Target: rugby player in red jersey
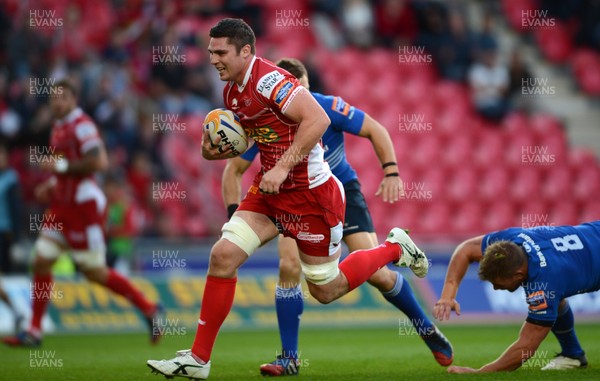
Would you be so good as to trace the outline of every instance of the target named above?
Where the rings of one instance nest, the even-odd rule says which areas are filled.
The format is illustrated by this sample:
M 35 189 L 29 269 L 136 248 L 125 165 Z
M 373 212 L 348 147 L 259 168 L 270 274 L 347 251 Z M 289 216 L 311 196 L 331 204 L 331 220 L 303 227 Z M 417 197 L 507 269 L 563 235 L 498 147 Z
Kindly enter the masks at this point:
M 69 252 L 82 274 L 89 280 L 104 286 L 127 299 L 137 307 L 147 320 L 151 333 L 151 342 L 156 343 L 162 334 L 159 326 L 165 322 L 163 307 L 151 302 L 127 279 L 106 265 L 105 223 L 107 200 L 94 178 L 95 173 L 108 169 L 108 160 L 106 150 L 93 120 L 78 107 L 75 88 L 69 81 L 63 80 L 55 83 L 56 93 L 50 99 L 50 108 L 56 120 L 51 132 L 49 152 L 55 157 L 40 160 L 44 169 L 53 174 L 48 180 L 37 187 L 34 194 L 43 202 L 49 202 L 49 207 L 45 212 L 41 231 L 34 245 L 33 278 L 31 289 L 33 315 L 29 330 L 21 332 L 16 336 L 2 339 L 4 343 L 11 346 L 39 346 L 42 338 L 42 319 L 52 295 L 53 282 L 51 268 L 62 252 Z
M 240 19 L 223 19 L 210 30 L 209 52 L 212 65 L 217 69 L 221 80 L 228 82 L 224 89 L 224 105 L 238 116 L 248 135 L 259 147 L 261 168 L 247 194 L 230 220 L 223 226 L 221 239 L 213 246 L 195 340 L 191 350 L 180 351 L 175 358 L 168 360 L 150 360 L 146 363 L 152 370 L 168 377 L 178 376 L 194 379 L 205 379 L 209 377 L 211 353 L 218 333 L 233 304 L 238 269 L 258 247 L 279 235 L 275 221 L 293 216 L 299 222 L 281 233 L 295 239 L 298 244 L 301 266 L 312 296 L 322 303 L 330 303 L 364 283 L 373 273 L 390 262 L 409 267 L 417 276 L 424 277 L 428 269 L 427 258 L 402 229 L 393 228 L 385 243 L 373 249 L 355 251 L 339 264 L 345 205 L 343 186 L 333 175 L 324 159 L 320 139 L 330 123 L 328 116 L 307 89 L 302 86 L 294 76 L 270 62 L 255 55 L 255 37 L 251 28 Z M 217 141 L 211 142 L 205 130 L 202 150 L 204 158 L 211 160 L 226 158 L 230 152 L 220 152 Z

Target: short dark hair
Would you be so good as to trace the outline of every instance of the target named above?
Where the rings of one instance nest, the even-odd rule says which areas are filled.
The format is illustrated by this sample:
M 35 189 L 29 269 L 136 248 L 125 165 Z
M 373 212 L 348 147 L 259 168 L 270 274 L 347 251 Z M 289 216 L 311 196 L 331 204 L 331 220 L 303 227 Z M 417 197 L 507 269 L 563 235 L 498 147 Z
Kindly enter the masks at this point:
M 294 58 L 283 58 L 275 62 L 277 66 L 287 71 L 299 80 L 302 76 L 306 76 L 308 78 L 307 70 L 303 63 L 299 60 Z
M 244 45 L 250 45 L 252 54 L 255 54 L 255 48 L 256 38 L 254 33 L 250 26 L 246 22 L 241 19 L 226 18 L 219 21 L 215 26 L 210 29 L 209 36 L 213 38 L 220 38 L 224 37 L 228 38 L 228 42 L 236 47 L 236 52 L 239 54 Z
M 489 245 L 486 249 L 480 264 L 478 274 L 481 280 L 493 281 L 497 279 L 505 279 L 510 277 L 516 273 L 527 260 L 527 256 L 521 247 L 512 241 L 501 240 Z
M 77 88 L 75 86 L 70 80 L 65 78 L 58 81 L 54 83 L 52 87 L 54 87 L 60 89 L 65 89 L 69 90 L 74 97 L 77 98 L 78 94 Z

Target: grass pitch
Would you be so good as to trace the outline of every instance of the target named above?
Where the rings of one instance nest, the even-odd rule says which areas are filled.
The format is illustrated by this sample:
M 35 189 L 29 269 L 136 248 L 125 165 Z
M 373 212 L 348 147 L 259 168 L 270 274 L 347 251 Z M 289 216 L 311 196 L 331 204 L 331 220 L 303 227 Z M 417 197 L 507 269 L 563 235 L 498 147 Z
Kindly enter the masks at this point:
M 579 324 L 576 329 L 586 351 L 590 367 L 585 370 L 574 370 L 555 372 L 541 372 L 540 368 L 552 358 L 560 348 L 552 335 L 547 338 L 530 364 L 514 372 L 482 375 L 453 375 L 437 364 L 420 338 L 413 335 L 400 335 L 398 328 L 303 329 L 300 339 L 301 355 L 304 366 L 298 379 L 319 381 L 410 380 L 422 381 L 439 380 L 600 380 L 600 324 Z M 112 335 L 59 335 L 46 337 L 42 347 L 34 350 L 0 347 L 0 380 L 56 381 L 63 380 L 105 380 L 109 381 L 134 380 L 161 381 L 164 377 L 151 374 L 144 362 L 148 359 L 172 358 L 176 350 L 190 348 L 194 331 L 188 328 L 186 336 L 168 336 L 156 347 L 149 346 L 147 336 L 142 334 Z M 273 360 L 280 345 L 276 330 L 263 331 L 227 331 L 220 334 L 213 354 L 210 380 L 263 380 L 258 371 L 259 364 Z M 455 351 L 455 364 L 478 367 L 496 358 L 517 336 L 520 325 L 500 326 L 446 326 L 441 328 L 453 344 Z

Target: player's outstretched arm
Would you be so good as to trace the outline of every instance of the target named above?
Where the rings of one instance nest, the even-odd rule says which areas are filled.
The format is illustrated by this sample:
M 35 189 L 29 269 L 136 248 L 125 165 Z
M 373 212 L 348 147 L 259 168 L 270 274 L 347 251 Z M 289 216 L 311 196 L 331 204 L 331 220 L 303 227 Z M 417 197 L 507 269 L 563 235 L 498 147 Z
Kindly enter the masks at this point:
M 483 255 L 481 249 L 483 236 L 479 236 L 467 240 L 461 243 L 455 250 L 451 258 L 448 268 L 441 296 L 437 303 L 435 304 L 433 313 L 434 317 L 440 320 L 449 320 L 451 311 L 453 310 L 460 316 L 460 306 L 456 299 L 458 288 L 470 264 L 481 260 Z
M 234 210 L 239 204 L 241 200 L 241 193 L 242 177 L 245 172 L 250 166 L 251 162 L 238 156 L 228 160 L 222 175 L 222 197 L 230 218 Z
M 398 174 L 398 169 L 394 147 L 390 136 L 386 128 L 369 115 L 365 113 L 364 120 L 360 131 L 359 136 L 367 138 L 371 141 L 377 156 L 381 164 L 390 163 L 394 163 L 394 165 L 387 165 L 383 169 L 384 173 L 384 177 L 375 195 L 382 197 L 383 201 L 393 203 L 397 201 L 400 197 L 404 195 L 403 184 L 401 179 Z M 392 174 L 392 176 L 387 175 Z
M 505 371 L 512 371 L 517 369 L 523 365 L 527 360 L 533 356 L 541 343 L 550 331 L 552 327 L 548 327 L 525 322 L 522 327 L 520 332 L 519 339 L 506 349 L 502 355 L 498 359 L 493 362 L 483 366 L 477 370 L 470 368 L 455 366 L 448 367 L 448 373 L 481 373 Z
M 280 185 L 282 184 L 291 169 L 305 158 L 320 140 L 330 123 L 330 119 L 323 109 L 309 92 L 305 88 L 301 88 L 290 103 L 286 108 L 284 113 L 286 116 L 299 123 L 299 126 L 293 142 L 289 148 L 281 157 L 275 166 L 263 175 L 260 185 L 260 190 L 266 193 L 278 193 Z

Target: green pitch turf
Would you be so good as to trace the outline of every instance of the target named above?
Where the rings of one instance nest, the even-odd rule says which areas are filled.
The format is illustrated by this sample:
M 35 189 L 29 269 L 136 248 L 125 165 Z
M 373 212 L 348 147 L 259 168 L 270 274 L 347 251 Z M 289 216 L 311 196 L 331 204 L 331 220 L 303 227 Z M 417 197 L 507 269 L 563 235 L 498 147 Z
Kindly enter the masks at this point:
M 576 326 L 590 364 L 589 369 L 554 372 L 542 372 L 538 369 L 549 361 L 559 349 L 556 339 L 549 336 L 542 345 L 538 355 L 531 365 L 510 373 L 478 375 L 450 375 L 436 363 L 421 339 L 397 328 L 304 329 L 301 334 L 301 355 L 304 366 L 299 377 L 294 379 L 326 381 L 405 380 L 417 381 L 440 380 L 600 380 L 600 325 L 583 324 Z M 71 380 L 104 380 L 109 381 L 132 380 L 162 381 L 164 377 L 151 374 L 144 362 L 148 359 L 172 358 L 176 350 L 188 348 L 193 338 L 193 330 L 187 329 L 187 336 L 168 336 L 156 347 L 149 346 L 146 335 L 137 334 L 115 335 L 56 335 L 46 337 L 42 347 L 37 350 L 0 348 L 0 380 L 54 381 Z M 258 371 L 259 364 L 274 359 L 278 345 L 278 335 L 274 330 L 264 331 L 226 331 L 219 336 L 212 360 L 213 364 L 210 380 L 263 380 Z M 441 327 L 455 347 L 455 364 L 478 367 L 494 359 L 517 337 L 519 325 L 501 326 L 459 326 Z

